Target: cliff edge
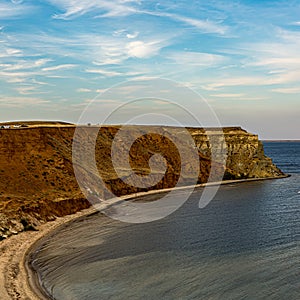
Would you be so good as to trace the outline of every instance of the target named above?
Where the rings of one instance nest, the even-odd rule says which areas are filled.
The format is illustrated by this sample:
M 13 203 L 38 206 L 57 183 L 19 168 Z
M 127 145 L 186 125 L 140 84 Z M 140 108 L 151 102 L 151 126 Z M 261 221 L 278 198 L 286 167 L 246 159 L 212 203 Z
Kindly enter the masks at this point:
M 24 230 L 35 230 L 36 226 L 44 222 L 53 220 L 58 216 L 62 216 L 76 212 L 90 206 L 81 191 L 74 175 L 72 159 L 72 148 L 73 138 L 76 127 L 71 124 L 46 123 L 40 124 L 36 124 L 21 127 L 11 124 L 9 128 L 0 128 L 0 240 Z M 272 178 L 281 177 L 285 175 L 273 164 L 271 159 L 265 156 L 262 144 L 256 135 L 247 132 L 239 127 L 230 127 L 221 129 L 215 129 L 187 128 L 194 141 L 200 164 L 200 170 L 197 183 L 206 183 L 213 165 L 215 174 L 211 174 L 211 178 L 218 177 L 219 173 L 224 175 L 223 179 Z M 180 156 L 176 147 L 172 141 L 165 136 L 158 134 L 167 132 L 170 138 L 174 140 L 181 134 L 183 128 L 168 127 L 130 126 L 130 132 L 133 136 L 145 133 L 134 142 L 130 150 L 130 165 L 137 174 L 141 175 L 150 173 L 149 160 L 153 154 L 158 153 L 163 155 L 167 163 L 167 169 L 161 180 L 149 189 L 173 188 L 176 184 L 181 171 L 180 166 Z M 86 180 L 91 180 L 100 173 L 107 188 L 118 195 L 123 195 L 148 190 L 126 184 L 117 174 L 111 160 L 111 149 L 114 138 L 119 130 L 119 126 L 106 126 L 101 128 L 90 126 L 82 126 L 80 132 L 82 146 L 89 145 L 88 132 L 97 130 L 98 134 L 95 146 L 95 155 L 97 166 L 97 171 L 92 165 L 90 170 L 86 170 Z M 225 150 L 227 154 L 226 165 L 217 159 L 219 155 L 215 155 L 213 163 L 210 142 L 213 137 L 215 145 L 220 145 L 220 153 Z M 190 180 L 188 174 L 182 183 L 187 186 Z M 122 179 L 129 174 L 129 170 L 123 169 Z M 186 170 L 191 170 L 196 166 L 190 165 L 185 165 Z M 97 196 L 106 199 L 104 188 L 103 193 Z M 147 133 L 155 128 L 155 134 Z M 184 141 L 178 141 L 184 145 Z M 207 134 L 209 130 L 209 139 Z

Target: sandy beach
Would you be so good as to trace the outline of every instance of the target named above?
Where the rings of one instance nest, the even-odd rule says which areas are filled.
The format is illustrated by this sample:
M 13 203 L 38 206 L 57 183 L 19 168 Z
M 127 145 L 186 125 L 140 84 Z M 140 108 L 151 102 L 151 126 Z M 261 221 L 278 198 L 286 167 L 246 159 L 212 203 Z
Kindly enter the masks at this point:
M 37 231 L 29 231 L 20 233 L 0 242 L 0 294 L 2 300 L 11 299 L 33 300 L 40 299 L 47 299 L 40 289 L 38 281 L 35 275 L 30 269 L 27 263 L 28 256 L 32 249 L 40 239 L 46 236 L 51 232 L 68 223 L 78 218 L 86 216 L 96 212 L 95 207 L 90 208 L 71 215 L 65 216 L 39 226 Z M 261 179 L 257 178 L 251 179 L 231 180 L 206 184 L 200 184 L 195 187 L 202 187 L 210 185 L 228 184 L 262 180 L 279 179 L 278 178 L 265 178 Z M 165 189 L 163 190 L 155 190 L 144 193 L 139 193 L 122 197 L 121 200 L 130 199 L 151 194 L 163 193 L 172 190 L 170 189 Z M 103 204 L 103 209 L 108 205 L 116 204 L 121 198 L 117 198 Z M 178 190 L 190 189 L 191 187 L 174 188 Z M 285 175 L 280 178 L 286 177 Z
M 75 214 L 59 218 L 54 221 L 46 223 L 38 227 L 38 231 L 29 231 L 20 233 L 5 240 L 0 243 L 0 294 L 2 300 L 11 299 L 33 300 L 38 299 L 45 299 L 39 289 L 36 287 L 34 275 L 28 270 L 28 266 L 26 264 L 26 258 L 32 247 L 37 241 L 62 225 L 82 216 L 90 214 L 94 212 L 94 208 L 89 208 L 91 209 L 84 210 Z

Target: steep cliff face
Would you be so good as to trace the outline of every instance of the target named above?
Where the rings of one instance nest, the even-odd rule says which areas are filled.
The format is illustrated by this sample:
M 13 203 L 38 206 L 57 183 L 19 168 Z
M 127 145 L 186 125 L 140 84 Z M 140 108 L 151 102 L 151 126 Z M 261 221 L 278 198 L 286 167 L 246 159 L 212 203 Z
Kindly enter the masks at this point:
M 235 179 L 258 178 L 276 177 L 284 175 L 272 162 L 271 158 L 265 156 L 262 142 L 259 139 L 257 135 L 249 133 L 241 128 L 239 127 L 227 127 L 229 128 L 224 128 L 222 133 L 219 133 L 218 130 L 205 130 L 206 134 L 201 130 L 193 129 L 191 134 L 192 134 L 198 148 L 203 155 L 209 156 L 211 145 L 225 149 L 227 156 L 225 176 L 224 179 Z M 211 136 L 213 141 L 209 141 L 209 136 Z
M 89 138 L 91 130 L 98 132 L 99 128 L 87 127 L 82 128 L 78 142 L 83 149 L 87 149 L 82 158 L 83 161 L 93 153 L 88 153 L 89 149 L 95 150 L 96 166 L 90 165 L 87 159 L 83 176 L 86 181 L 93 181 L 100 174 L 107 188 L 117 195 L 122 195 L 150 189 L 170 188 L 175 186 L 183 172 L 183 179 L 180 185 L 187 185 L 191 183 L 191 174 L 199 168 L 197 183 L 203 183 L 207 181 L 211 170 L 215 173 L 212 178 L 224 173 L 224 179 L 260 178 L 279 177 L 285 175 L 264 154 L 263 147 L 257 136 L 246 132 L 239 127 L 229 128 L 224 128 L 222 132 L 212 129 L 187 128 L 195 143 L 196 155 L 200 157 L 198 166 L 186 162 L 182 168 L 178 147 L 190 147 L 189 142 L 179 138 L 183 128 L 135 126 L 130 127 L 129 134 L 132 138 L 138 137 L 130 149 L 129 157 L 130 169 L 122 168 L 117 173 L 111 159 L 111 149 L 113 140 L 119 129 L 116 125 L 100 128 L 94 148 L 89 146 L 93 141 Z M 74 176 L 72 160 L 72 146 L 75 126 L 39 126 L 34 127 L 0 130 L 0 239 L 23 230 L 32 230 L 40 223 L 87 208 L 90 204 L 83 195 Z M 166 159 L 166 171 L 163 175 L 158 165 L 152 165 L 152 174 L 162 179 L 149 188 L 138 187 L 125 183 L 124 179 L 130 177 L 133 169 L 135 174 L 145 176 L 150 174 L 149 159 L 158 152 Z M 98 189 L 97 195 L 104 199 L 108 197 L 103 186 Z M 116 150 L 121 155 L 125 141 L 119 141 Z M 227 152 L 227 161 L 223 165 L 221 153 Z M 148 133 L 155 129 L 155 133 Z M 214 166 L 212 169 L 212 157 Z

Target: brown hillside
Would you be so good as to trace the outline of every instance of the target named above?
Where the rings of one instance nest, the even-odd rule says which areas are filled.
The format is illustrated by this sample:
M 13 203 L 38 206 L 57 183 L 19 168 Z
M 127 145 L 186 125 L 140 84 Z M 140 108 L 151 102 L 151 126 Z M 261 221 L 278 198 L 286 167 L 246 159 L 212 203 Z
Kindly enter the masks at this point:
M 51 220 L 56 217 L 76 212 L 90 205 L 81 192 L 74 175 L 72 160 L 72 145 L 75 126 L 68 124 L 48 123 L 42 124 L 26 122 L 30 127 L 22 128 L 0 129 L 0 239 L 23 230 L 32 229 L 41 222 Z M 179 138 L 183 128 L 164 127 L 130 126 L 130 133 L 134 136 L 140 136 L 134 143 L 130 152 L 130 165 L 137 175 L 146 175 L 150 173 L 149 160 L 154 153 L 161 153 L 167 161 L 167 171 L 159 182 L 150 189 L 170 188 L 176 186 L 181 170 L 181 161 L 177 148 L 169 138 L 161 135 L 167 131 L 167 135 L 185 147 L 189 146 Z M 225 179 L 233 179 L 264 177 L 274 177 L 284 175 L 264 154 L 262 145 L 257 136 L 246 132 L 240 128 L 223 128 L 227 146 L 228 159 L 225 167 L 216 160 L 215 176 L 226 167 Z M 112 142 L 118 130 L 119 126 L 108 126 L 101 128 L 98 134 L 95 150 L 97 169 L 93 166 L 88 166 L 84 173 L 84 180 L 91 181 L 95 180 L 99 173 L 104 180 L 108 188 L 118 195 L 122 195 L 147 190 L 146 188 L 137 188 L 127 184 L 116 174 L 111 159 L 111 150 Z M 198 176 L 198 183 L 206 182 L 211 168 L 211 153 L 210 145 L 203 129 L 195 128 L 188 128 L 195 142 L 200 160 L 200 172 Z M 98 132 L 98 127 L 80 127 L 80 146 L 87 150 L 92 142 L 89 138 L 89 133 L 93 131 Z M 187 164 L 183 166 L 184 172 L 184 186 L 192 182 L 189 174 L 193 172 L 196 166 Z M 104 200 L 107 196 L 101 186 L 97 192 L 98 196 Z M 216 140 L 220 139 L 220 132 L 215 129 L 209 129 Z M 123 179 L 130 176 L 130 170 L 121 170 Z M 91 154 L 87 151 L 81 159 L 82 163 Z M 155 128 L 157 133 L 147 134 L 151 128 Z M 154 172 L 159 176 L 160 170 L 154 166 Z

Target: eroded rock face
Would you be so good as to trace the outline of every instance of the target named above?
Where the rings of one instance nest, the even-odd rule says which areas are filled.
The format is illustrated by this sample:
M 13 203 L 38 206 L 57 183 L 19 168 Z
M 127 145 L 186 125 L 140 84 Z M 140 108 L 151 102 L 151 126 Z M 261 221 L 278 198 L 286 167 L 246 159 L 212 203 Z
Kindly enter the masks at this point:
M 222 135 L 218 134 L 218 130 L 213 137 L 216 141 L 212 144 L 221 147 L 226 148 L 227 158 L 225 175 L 224 179 L 236 179 L 259 178 L 277 177 L 284 175 L 281 170 L 280 170 L 273 164 L 271 159 L 265 156 L 262 142 L 258 138 L 258 136 L 250 133 L 238 127 L 232 128 L 223 128 L 223 134 L 225 139 L 226 145 L 224 145 Z M 208 136 L 200 132 L 201 133 L 192 133 L 200 152 L 209 156 L 210 146 Z
M 59 126 L 19 128 L 17 129 L 0 129 L 0 240 L 24 230 L 33 230 L 42 222 L 50 221 L 59 216 L 74 213 L 90 206 L 81 191 L 74 175 L 72 160 L 72 145 L 75 126 Z M 100 174 L 107 187 L 117 195 L 123 195 L 153 189 L 170 188 L 176 185 L 181 173 L 181 159 L 177 149 L 172 140 L 184 147 L 188 147 L 188 141 L 179 138 L 183 128 L 156 127 L 155 134 L 148 133 L 153 127 L 140 126 L 130 127 L 130 135 L 139 136 L 132 146 L 129 154 L 130 165 L 136 174 L 143 176 L 150 175 L 149 161 L 153 154 L 160 153 L 167 161 L 165 174 L 160 174 L 160 168 L 154 164 L 153 171 L 158 177 L 162 175 L 162 179 L 150 188 L 140 188 L 124 183 L 123 179 L 131 175 L 131 170 L 125 169 L 121 170 L 122 179 L 117 175 L 111 160 L 111 150 L 112 142 L 119 128 L 115 126 L 101 127 L 98 135 L 95 150 L 97 168 L 86 163 L 86 169 L 83 175 L 87 183 L 95 180 Z M 191 183 L 190 174 L 194 173 L 196 167 L 200 169 L 197 182 L 202 183 L 206 182 L 212 169 L 212 156 L 214 165 L 212 178 L 217 178 L 225 172 L 224 179 L 259 178 L 279 177 L 284 175 L 264 153 L 262 144 L 256 135 L 251 134 L 238 127 L 234 127 L 221 130 L 211 129 L 188 128 L 196 146 L 196 153 L 199 157 L 199 166 L 187 163 L 183 166 L 184 178 L 181 185 L 187 185 Z M 87 151 L 93 141 L 89 139 L 89 132 L 100 129 L 93 127 L 85 127 L 81 129 L 81 137 L 78 142 L 86 151 L 86 156 L 93 155 Z M 97 197 L 106 198 L 105 189 L 98 186 Z M 225 151 L 227 155 L 226 165 L 222 164 L 222 155 Z M 117 147 L 124 147 L 124 141 L 120 141 Z M 85 156 L 81 162 L 84 166 Z

